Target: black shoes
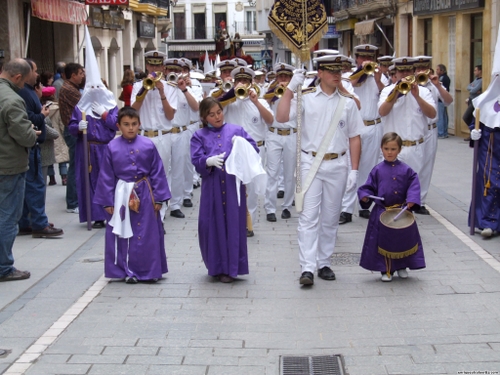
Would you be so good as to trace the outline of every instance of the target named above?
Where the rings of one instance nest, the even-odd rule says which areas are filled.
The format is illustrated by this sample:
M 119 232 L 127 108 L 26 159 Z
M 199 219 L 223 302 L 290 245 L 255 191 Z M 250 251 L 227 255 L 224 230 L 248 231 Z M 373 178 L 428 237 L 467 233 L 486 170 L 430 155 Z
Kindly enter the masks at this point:
M 370 211 L 368 210 L 359 210 L 359 217 L 367 219 L 369 219 L 370 215 Z
M 318 271 L 318 276 L 323 279 L 326 280 L 334 280 L 336 279 L 335 274 L 330 267 L 325 266 Z
M 313 285 L 314 283 L 314 277 L 313 273 L 306 271 L 307 272 L 303 272 L 299 280 L 299 283 L 302 285 Z
M 32 237 L 34 238 L 53 237 L 62 235 L 64 233 L 62 229 L 53 227 L 49 225 L 45 228 L 41 230 L 33 230 L 32 233 Z
M 92 224 L 92 228 L 98 229 L 102 228 L 105 228 L 105 222 L 103 221 L 96 221 Z
M 247 237 L 252 237 L 254 236 L 254 232 L 250 230 L 247 229 Z
M 183 206 L 186 207 L 193 207 L 193 203 L 192 203 L 191 199 L 184 199 L 183 202 Z
M 195 182 L 197 183 L 193 183 L 193 189 L 196 189 L 200 187 L 200 182 Z
M 425 205 L 421 205 L 419 209 L 414 211 L 415 213 L 423 215 L 430 215 L 430 212 L 426 209 Z
M 343 224 L 347 223 L 352 222 L 352 214 L 344 212 L 341 212 L 339 220 L 339 224 Z
M 267 214 L 267 221 L 272 222 L 276 222 L 277 220 L 275 213 L 269 213 L 271 214 Z
M 281 217 L 283 219 L 289 219 L 291 218 L 291 214 L 289 210 L 288 209 L 284 209 L 282 212 Z
M 185 215 L 179 210 L 181 209 L 176 209 L 178 210 L 173 210 L 170 212 L 170 216 L 177 218 L 185 218 Z
M 280 190 L 279 192 L 278 190 L 277 197 L 277 198 L 281 198 L 280 199 L 284 197 L 284 191 Z

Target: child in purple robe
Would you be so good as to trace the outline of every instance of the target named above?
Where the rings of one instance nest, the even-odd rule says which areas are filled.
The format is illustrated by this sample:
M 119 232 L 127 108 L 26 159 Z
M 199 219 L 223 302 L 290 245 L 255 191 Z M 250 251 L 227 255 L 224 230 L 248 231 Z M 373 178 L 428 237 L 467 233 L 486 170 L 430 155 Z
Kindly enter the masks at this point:
M 102 164 L 93 203 L 103 206 L 108 216 L 107 221 L 105 244 L 105 276 L 109 278 L 125 279 L 127 283 L 135 284 L 139 281 L 157 281 L 168 271 L 165 251 L 163 226 L 160 213 L 162 203 L 170 199 L 171 197 L 162 161 L 154 144 L 150 139 L 139 135 L 140 119 L 137 111 L 129 107 L 119 110 L 117 126 L 122 133 L 121 137 L 116 138 L 108 144 Z
M 245 194 L 245 186 L 241 184 L 239 196 L 243 198 L 238 201 L 235 176 L 227 173 L 224 162 L 231 152 L 233 136 L 239 136 L 245 138 L 254 148 L 258 153 L 258 149 L 254 141 L 241 126 L 225 123 L 222 105 L 215 99 L 209 96 L 200 103 L 200 117 L 203 122 L 203 128 L 195 132 L 191 140 L 191 160 L 202 179 L 198 228 L 200 248 L 203 260 L 208 270 L 208 274 L 219 279 L 222 283 L 230 283 L 239 275 L 248 274 L 247 235 L 246 229 L 247 217 Z
M 396 159 L 402 148 L 402 139 L 395 133 L 388 133 L 383 136 L 381 144 L 384 161 L 375 166 L 370 173 L 366 183 L 357 190 L 361 208 L 369 208 L 374 200 L 376 204 L 370 215 L 361 256 L 360 264 L 363 268 L 373 271 L 380 271 L 382 275 L 382 281 L 391 281 L 395 270 L 402 279 L 409 277 L 406 268 L 415 269 L 425 268 L 425 261 L 422 244 L 415 220 L 405 228 L 395 229 L 389 228 L 381 223 L 380 217 L 387 209 L 396 208 L 418 209 L 420 202 L 420 186 L 417 174 L 407 165 Z

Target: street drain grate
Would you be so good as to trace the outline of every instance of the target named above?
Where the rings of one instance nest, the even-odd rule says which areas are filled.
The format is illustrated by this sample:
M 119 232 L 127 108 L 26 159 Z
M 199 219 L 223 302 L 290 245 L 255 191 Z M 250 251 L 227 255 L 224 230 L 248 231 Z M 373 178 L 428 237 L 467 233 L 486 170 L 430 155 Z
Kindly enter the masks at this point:
M 303 356 L 299 357 L 295 356 L 281 356 L 280 375 L 345 375 L 341 355 L 330 355 L 328 356 Z
M 332 256 L 332 264 L 335 265 L 359 265 L 361 255 L 358 253 L 350 253 L 344 252 L 342 253 L 334 253 Z

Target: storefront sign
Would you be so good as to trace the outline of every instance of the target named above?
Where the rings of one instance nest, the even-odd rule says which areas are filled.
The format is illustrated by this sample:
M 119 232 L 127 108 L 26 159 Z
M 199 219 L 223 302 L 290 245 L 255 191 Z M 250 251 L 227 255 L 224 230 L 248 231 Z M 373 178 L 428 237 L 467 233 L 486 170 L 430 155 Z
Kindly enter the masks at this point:
M 88 5 L 109 5 L 124 6 L 128 6 L 129 4 L 129 0 L 85 0 L 85 4 Z
M 78 2 L 66 0 L 32 0 L 31 3 L 33 16 L 48 21 L 72 24 L 78 25 L 89 24 L 84 4 Z
M 329 26 L 328 24 L 328 29 L 327 33 L 322 37 L 326 39 L 335 38 L 341 38 L 341 34 L 339 33 L 337 33 L 336 26 L 337 25 L 331 24 Z
M 90 13 L 89 17 L 91 26 L 99 28 L 120 29 L 124 29 L 125 25 L 123 13 L 119 12 L 115 10 L 104 10 L 99 7 L 90 7 Z
M 350 30 L 354 29 L 355 25 L 358 21 L 356 18 L 349 18 L 351 19 L 346 19 L 341 21 L 337 21 L 335 25 L 336 26 L 336 30 L 337 32 Z
M 155 38 L 155 26 L 153 23 L 138 21 L 138 29 L 137 27 L 138 33 L 138 37 L 141 38 Z
M 413 0 L 413 15 L 429 15 L 437 13 L 456 11 L 463 10 L 479 8 L 484 8 L 484 0 Z

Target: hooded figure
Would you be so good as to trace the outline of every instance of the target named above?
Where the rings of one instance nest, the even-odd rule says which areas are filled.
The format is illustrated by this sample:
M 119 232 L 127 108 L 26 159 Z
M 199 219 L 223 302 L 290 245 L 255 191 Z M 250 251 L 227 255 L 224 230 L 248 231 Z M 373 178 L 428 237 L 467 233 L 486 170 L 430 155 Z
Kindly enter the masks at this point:
M 85 60 L 86 80 L 85 88 L 80 100 L 74 110 L 69 125 L 69 132 L 77 138 L 75 154 L 76 179 L 79 207 L 80 222 L 87 222 L 87 211 L 85 189 L 85 173 L 89 173 L 90 179 L 90 199 L 92 203 L 94 195 L 101 164 L 107 144 L 115 137 L 118 109 L 113 93 L 108 90 L 102 81 L 98 67 L 88 28 L 85 28 L 86 62 Z M 102 206 L 91 203 L 91 216 L 94 228 L 104 228 L 105 213 Z M 84 150 L 87 150 L 89 157 L 89 166 L 84 166 Z M 87 146 L 83 144 L 83 129 L 87 129 Z

